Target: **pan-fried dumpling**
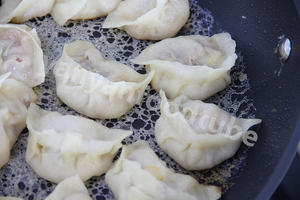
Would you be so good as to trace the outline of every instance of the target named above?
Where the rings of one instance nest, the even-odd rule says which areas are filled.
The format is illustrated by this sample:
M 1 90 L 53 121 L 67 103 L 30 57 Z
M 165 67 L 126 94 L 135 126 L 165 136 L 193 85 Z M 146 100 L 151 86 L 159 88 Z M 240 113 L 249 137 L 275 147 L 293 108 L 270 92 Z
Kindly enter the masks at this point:
M 120 63 L 113 61 L 105 60 L 100 53 L 90 42 L 81 41 L 77 41 L 73 43 L 65 45 L 62 57 L 60 59 L 57 63 L 54 69 L 54 73 L 56 81 L 56 89 L 58 97 L 66 104 L 78 112 L 92 118 L 108 119 L 109 118 L 118 118 L 126 113 L 136 104 L 140 102 L 144 92 L 151 80 L 155 72 L 151 72 L 147 75 L 141 75 L 129 67 Z
M 160 108 L 161 110 L 161 116 L 157 121 L 155 127 L 155 135 L 158 145 L 171 157 L 183 167 L 188 170 L 200 170 L 210 168 L 233 156 L 238 149 L 242 141 L 242 136 L 247 132 L 249 128 L 257 124 L 261 123 L 261 119 L 249 119 L 237 118 L 224 111 L 213 104 L 203 102 L 199 100 L 191 100 L 184 96 L 180 96 L 171 101 L 168 101 L 163 91 L 160 92 L 162 100 Z
M 231 81 L 229 71 L 234 66 L 237 56 L 235 50 L 236 45 L 234 40 L 232 40 L 230 34 L 226 33 L 221 33 L 211 37 L 196 35 L 186 36 L 182 36 L 175 38 L 167 39 L 149 46 L 136 58 L 132 60 L 133 63 L 145 65 L 156 72 L 151 83 L 153 88 L 158 91 L 162 89 L 165 91 L 168 98 L 174 98 L 182 94 L 188 96 L 189 98 L 202 100 L 224 89 Z
M 74 177 L 70 177 L 64 180 L 57 185 L 55 189 L 45 200 L 92 200 L 92 198 L 90 197 L 87 189 L 82 181 L 79 176 L 72 176 Z
M 0 197 L 0 200 L 21 200 L 23 199 L 12 197 Z
M 123 147 L 121 155 L 112 168 L 106 173 L 105 180 L 113 192 L 117 200 L 194 200 L 214 200 L 219 199 L 221 195 L 220 188 L 213 186 L 200 185 L 195 179 L 188 175 L 176 173 L 171 169 L 167 167 L 165 163 L 161 161 L 145 141 L 139 141 L 127 147 Z
M 11 22 L 17 23 L 21 23 L 25 22 L 31 18 L 44 16 L 51 12 L 52 8 L 54 4 L 55 0 L 2 0 L 2 5 L 0 8 L 0 22 L 1 24 Z
M 53 112 L 42 110 L 36 104 L 31 104 L 29 108 L 26 124 L 29 131 L 29 136 L 26 154 L 26 160 L 38 175 L 47 180 L 58 183 L 67 178 L 78 174 L 84 182 L 93 176 L 100 175 L 106 172 L 111 165 L 114 157 L 121 146 L 121 141 L 133 132 L 119 129 L 109 129 L 94 121 L 86 118 L 69 115 L 62 115 L 57 112 Z
M 11 77 L 26 84 L 31 87 L 36 86 L 44 82 L 45 77 L 43 52 L 41 48 L 41 43 L 35 30 L 28 27 L 29 26 L 21 25 L 6 24 L 4 25 L 0 25 L 0 74 L 11 72 Z
M 177 33 L 184 25 L 187 21 L 189 17 L 189 4 L 188 0 L 126 0 L 121 2 L 117 8 L 108 15 L 103 25 L 103 28 L 118 28 L 126 31 L 128 34 L 137 39 L 146 40 L 159 40 L 175 36 Z
M 67 0 L 69 1 L 63 0 L 56 0 L 55 6 L 54 7 L 52 11 L 52 15 L 56 22 L 60 25 L 64 25 L 67 21 L 71 19 L 75 20 L 86 19 L 90 19 L 105 16 L 110 12 L 119 4 L 121 0 Z
M 8 73 L 0 76 L 0 168 L 8 162 L 10 155 L 10 151 L 12 147 L 16 141 L 19 135 L 25 127 L 26 123 L 27 109 L 31 102 L 36 101 L 37 97 L 32 89 L 24 84 L 20 82 L 13 79 L 9 78 L 10 73 Z

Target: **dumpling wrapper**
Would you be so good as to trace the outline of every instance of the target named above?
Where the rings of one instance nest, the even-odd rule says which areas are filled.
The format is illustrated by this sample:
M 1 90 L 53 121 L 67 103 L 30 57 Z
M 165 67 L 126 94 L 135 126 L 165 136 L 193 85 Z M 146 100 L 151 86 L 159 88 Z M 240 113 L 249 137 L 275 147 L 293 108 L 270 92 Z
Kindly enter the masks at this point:
M 129 67 L 121 63 L 104 59 L 101 54 L 90 42 L 81 41 L 77 41 L 70 44 L 66 44 L 62 56 L 56 64 L 54 71 L 56 82 L 56 89 L 58 97 L 67 105 L 76 111 L 89 117 L 103 119 L 118 118 L 131 110 L 133 106 L 141 101 L 145 90 L 152 79 L 154 72 L 144 75 L 138 73 Z
M 184 25 L 187 21 L 190 13 L 189 8 L 189 4 L 188 0 L 126 0 L 121 2 L 117 8 L 109 14 L 103 24 L 103 28 L 118 28 L 126 31 L 128 34 L 137 39 L 144 40 L 159 40 L 175 36 L 177 33 Z
M 0 24 L 2 24 L 10 22 L 17 23 L 23 23 L 34 17 L 39 17 L 44 16 L 50 13 L 54 4 L 55 0 L 2 0 L 2 4 L 0 8 Z
M 215 200 L 221 198 L 221 193 L 220 188 L 214 186 L 200 185 L 195 179 L 188 175 L 176 173 L 171 169 L 167 167 L 165 163 L 157 157 L 157 156 L 145 141 L 139 141 L 131 145 L 123 147 L 121 155 L 112 168 L 106 173 L 105 180 L 113 192 L 117 200 L 194 200 Z
M 45 78 L 45 69 L 43 53 L 40 40 L 35 30 L 25 25 L 3 24 L 5 25 L 0 24 L 0 74 L 11 72 L 11 77 L 26 84 L 31 87 L 34 87 L 44 82 Z
M 203 100 L 222 90 L 231 82 L 230 73 L 230 69 L 234 66 L 237 56 L 235 53 L 236 44 L 235 42 L 228 33 L 220 33 L 210 37 L 198 35 L 182 36 L 164 40 L 149 46 L 136 58 L 132 60 L 133 63 L 138 64 L 145 65 L 150 69 L 156 72 L 152 80 L 151 84 L 154 89 L 159 92 L 161 88 L 165 91 L 168 98 L 174 98 L 182 94 L 187 96 L 192 99 L 198 99 Z
M 8 74 L 0 75 L 0 168 L 8 162 L 10 156 L 10 152 L 12 147 L 15 143 L 19 135 L 26 126 L 26 122 L 27 110 L 31 102 L 36 102 L 37 97 L 33 90 L 29 87 L 22 83 L 13 79 L 9 78 L 10 73 L 6 73 Z
M 160 108 L 161 112 L 161 116 L 157 121 L 155 127 L 155 137 L 160 148 L 184 168 L 188 170 L 201 170 L 211 168 L 231 157 L 237 152 L 242 141 L 243 134 L 247 132 L 249 128 L 257 124 L 261 123 L 261 119 L 247 119 L 235 117 L 213 104 L 203 102 L 199 100 L 191 100 L 184 96 L 180 96 L 170 101 L 166 98 L 165 94 L 162 90 L 160 93 L 162 100 Z
M 69 115 L 63 115 L 57 112 L 53 112 L 42 110 L 36 104 L 31 104 L 29 108 L 26 124 L 29 131 L 29 136 L 26 154 L 26 161 L 40 177 L 53 182 L 58 183 L 67 178 L 78 174 L 84 182 L 93 176 L 99 176 L 106 172 L 112 164 L 112 161 L 117 152 L 122 146 L 121 141 L 133 132 L 119 129 L 109 129 L 92 120 L 81 117 Z
M 87 189 L 82 181 L 79 176 L 72 176 L 74 177 L 70 177 L 64 180 L 57 185 L 55 189 L 45 200 L 92 200 L 92 198 L 90 197 Z
M 71 20 L 91 19 L 99 17 L 105 16 L 115 8 L 121 1 L 122 0 L 67 0 L 69 1 L 63 0 L 56 0 L 56 2 L 51 14 L 56 22 L 60 25 L 63 26 L 68 20 L 73 19 Z

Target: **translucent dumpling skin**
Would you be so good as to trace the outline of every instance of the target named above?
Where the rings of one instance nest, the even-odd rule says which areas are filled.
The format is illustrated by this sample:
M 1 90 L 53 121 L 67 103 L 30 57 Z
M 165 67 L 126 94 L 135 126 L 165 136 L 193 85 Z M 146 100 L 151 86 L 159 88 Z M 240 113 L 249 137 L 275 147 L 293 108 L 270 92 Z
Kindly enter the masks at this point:
M 64 180 L 57 185 L 55 189 L 45 200 L 92 200 L 92 198 L 90 197 L 87 189 L 82 181 L 79 176 L 72 176 L 74 177 L 70 177 Z
M 74 20 L 91 19 L 99 17 L 105 16 L 115 8 L 121 1 L 122 0 L 67 0 L 69 1 L 63 0 L 56 0 L 56 2 L 51 14 L 56 22 L 60 25 L 64 25 L 68 20 L 72 19 Z
M 199 100 L 192 100 L 184 96 L 180 96 L 171 101 L 167 99 L 164 92 L 162 90 L 160 93 L 162 100 L 160 108 L 161 112 L 161 116 L 157 121 L 155 127 L 155 136 L 160 147 L 165 152 L 184 168 L 188 170 L 201 170 L 211 168 L 231 157 L 236 153 L 242 141 L 243 134 L 247 132 L 249 128 L 257 124 L 261 123 L 261 119 L 247 119 L 235 117 L 213 104 L 203 102 Z
M 144 40 L 159 40 L 175 36 L 177 33 L 184 25 L 187 21 L 189 17 L 189 4 L 188 0 L 126 0 L 121 2 L 117 8 L 108 15 L 103 25 L 103 28 L 117 28 L 125 30 L 128 34 L 137 39 Z
M 40 177 L 53 182 L 58 183 L 69 177 L 78 175 L 84 182 L 93 176 L 99 176 L 106 172 L 112 164 L 113 159 L 117 152 L 122 146 L 121 141 L 133 132 L 119 129 L 109 129 L 92 120 L 81 117 L 69 115 L 63 115 L 57 112 L 53 112 L 42 110 L 36 104 L 31 104 L 29 108 L 28 115 L 26 122 L 29 133 L 28 143 L 26 153 L 26 161 Z
M 210 37 L 198 35 L 182 36 L 163 40 L 148 47 L 136 58 L 131 61 L 137 64 L 146 65 L 149 70 L 155 70 L 155 75 L 151 82 L 152 87 L 158 92 L 162 89 L 164 90 L 168 98 L 174 98 L 180 95 L 185 95 L 192 99 L 198 99 L 203 100 L 224 89 L 231 81 L 229 70 L 234 66 L 237 56 L 235 53 L 236 44 L 235 42 L 228 33 L 220 33 Z
M 145 141 L 138 141 L 136 143 L 123 147 L 122 152 L 120 157 L 113 166 L 107 173 L 105 177 L 105 180 L 113 192 L 117 200 L 194 200 L 218 200 L 221 196 L 220 188 L 214 186 L 200 185 L 195 179 L 188 175 L 176 173 L 171 169 L 167 167 L 165 163 L 157 157 L 157 156 Z
M 0 76 L 0 168 L 8 162 L 10 155 L 10 151 L 12 147 L 16 141 L 19 135 L 26 126 L 26 119 L 28 108 L 31 102 L 36 102 L 37 97 L 32 89 L 26 85 L 20 82 L 13 79 L 9 78 L 10 73 L 8 73 Z
M 11 72 L 11 77 L 26 84 L 31 87 L 34 87 L 44 82 L 45 78 L 45 69 L 43 52 L 41 48 L 41 43 L 35 29 L 31 29 L 31 28 L 25 25 L 20 25 L 8 24 L 0 25 L 0 74 Z
M 145 90 L 152 79 L 154 72 L 143 75 L 138 73 L 129 67 L 118 62 L 104 59 L 102 55 L 90 42 L 82 41 L 77 41 L 70 44 L 65 45 L 64 51 L 62 56 L 56 64 L 54 70 L 54 74 L 56 81 L 56 89 L 58 97 L 66 104 L 78 112 L 92 118 L 106 119 L 117 118 L 127 113 L 136 104 L 140 103 Z
M 2 0 L 2 4 L 0 8 L 0 23 L 6 23 L 10 22 L 17 23 L 23 23 L 34 17 L 39 17 L 44 16 L 51 12 L 52 9 L 54 4 L 55 0 Z

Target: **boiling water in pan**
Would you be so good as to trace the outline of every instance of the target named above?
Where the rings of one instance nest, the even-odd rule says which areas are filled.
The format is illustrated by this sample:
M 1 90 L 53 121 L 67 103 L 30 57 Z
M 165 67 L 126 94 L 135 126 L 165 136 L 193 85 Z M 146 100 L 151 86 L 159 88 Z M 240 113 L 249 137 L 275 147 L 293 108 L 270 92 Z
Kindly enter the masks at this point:
M 116 60 L 131 66 L 137 71 L 141 73 L 146 73 L 144 66 L 134 65 L 128 60 L 135 57 L 146 47 L 153 42 L 147 41 L 139 41 L 132 38 L 122 31 L 118 30 L 105 30 L 101 29 L 104 18 L 90 21 L 71 21 L 65 27 L 61 27 L 56 24 L 50 16 L 38 18 L 26 23 L 30 27 L 36 28 L 42 42 L 42 46 L 44 53 L 48 60 L 47 75 L 45 83 L 35 89 L 39 97 L 38 104 L 43 108 L 47 110 L 58 111 L 65 114 L 71 114 L 78 115 L 75 111 L 71 110 L 58 99 L 55 92 L 55 82 L 52 69 L 55 62 L 61 55 L 64 43 L 70 42 L 78 39 L 91 41 L 103 54 L 106 58 Z M 159 107 L 160 99 L 158 94 L 148 86 L 141 103 L 137 105 L 126 115 L 118 119 L 98 121 L 106 126 L 112 128 L 132 129 L 134 134 L 124 140 L 124 144 L 129 144 L 138 140 L 144 140 L 148 141 L 159 157 L 167 162 L 168 166 L 179 172 L 193 175 L 201 183 L 213 184 L 221 186 L 225 192 L 232 184 L 230 180 L 238 171 L 243 166 L 246 155 L 247 148 L 243 145 L 235 156 L 212 169 L 199 172 L 189 172 L 183 169 L 159 149 L 154 137 L 154 125 L 160 114 Z M 25 199 L 43 199 L 54 189 L 55 185 L 38 177 L 25 161 L 25 155 L 28 133 L 25 129 L 13 149 L 9 163 L 0 170 L 0 196 L 6 195 L 19 197 Z M 250 87 L 247 77 L 244 73 L 245 67 L 240 51 L 236 65 L 231 72 L 232 82 L 227 89 L 214 96 L 207 100 L 207 102 L 212 102 L 217 104 L 224 109 L 240 117 L 254 117 L 255 110 L 252 100 L 247 97 L 247 92 Z M 214 19 L 210 12 L 200 7 L 197 0 L 190 0 L 191 8 L 191 16 L 188 22 L 178 35 L 188 35 L 193 34 L 210 35 L 214 34 L 212 31 Z M 96 200 L 110 200 L 114 199 L 113 195 L 104 180 L 104 176 L 99 177 L 95 177 L 86 182 L 86 185 L 92 198 Z

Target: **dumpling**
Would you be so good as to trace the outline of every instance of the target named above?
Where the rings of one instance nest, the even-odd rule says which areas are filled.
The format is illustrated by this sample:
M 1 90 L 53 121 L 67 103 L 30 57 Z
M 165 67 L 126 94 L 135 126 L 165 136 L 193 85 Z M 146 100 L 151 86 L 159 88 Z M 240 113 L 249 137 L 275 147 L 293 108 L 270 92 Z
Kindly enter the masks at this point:
M 103 28 L 118 28 L 126 31 L 128 34 L 137 39 L 144 40 L 159 40 L 175 36 L 177 33 L 184 25 L 187 21 L 189 17 L 189 4 L 188 0 L 126 0 L 121 2 L 117 8 L 108 15 L 103 25 Z
M 82 181 L 79 176 L 72 176 L 74 177 L 70 177 L 64 180 L 57 185 L 55 189 L 45 200 L 92 200 L 92 198 L 90 197 L 87 189 Z
M 100 53 L 90 42 L 81 41 L 77 41 L 73 43 L 65 45 L 62 57 L 58 61 L 54 69 L 54 73 L 56 81 L 56 89 L 58 97 L 66 104 L 78 112 L 92 118 L 106 119 L 113 118 L 117 118 L 127 113 L 136 104 L 140 102 L 144 92 L 151 80 L 155 72 L 151 72 L 146 75 L 139 74 L 129 67 L 120 63 L 113 61 L 105 60 Z
M 0 25 L 0 74 L 11 72 L 11 77 L 26 84 L 31 87 L 36 86 L 44 82 L 45 78 L 45 70 L 43 52 L 41 48 L 41 43 L 35 30 L 25 25 L 20 25 L 6 24 L 4 25 Z
M 2 5 L 0 8 L 0 22 L 1 24 L 11 22 L 17 23 L 21 23 L 25 22 L 31 18 L 44 16 L 50 13 L 54 4 L 55 0 L 2 0 Z
M 58 183 L 67 178 L 78 174 L 84 182 L 93 176 L 100 175 L 106 172 L 111 165 L 114 157 L 121 146 L 121 141 L 133 132 L 119 129 L 109 129 L 92 120 L 81 117 L 69 115 L 62 115 L 57 112 L 53 112 L 42 110 L 36 104 L 31 104 L 28 112 L 26 124 L 29 131 L 29 136 L 26 154 L 26 161 L 40 177 L 53 182 Z
M 23 199 L 12 197 L 0 197 L 0 200 L 21 200 Z
M 157 142 L 161 149 L 165 152 L 184 168 L 188 170 L 201 170 L 213 167 L 234 155 L 238 149 L 242 141 L 242 136 L 247 132 L 249 128 L 257 124 L 261 123 L 261 119 L 249 119 L 237 118 L 224 111 L 213 104 L 203 102 L 199 100 L 191 100 L 184 96 L 180 96 L 170 101 L 168 101 L 163 91 L 160 92 L 162 100 L 160 108 L 161 112 L 161 116 L 157 121 L 155 127 L 155 135 Z
M 24 84 L 20 82 L 13 79 L 9 78 L 10 73 L 6 73 L 8 74 L 0 75 L 0 168 L 8 162 L 10 155 L 10 151 L 12 147 L 16 141 L 19 135 L 25 127 L 26 125 L 27 108 L 28 108 L 31 102 L 35 102 L 37 98 L 33 90 Z
M 153 88 L 159 92 L 160 88 L 164 90 L 168 98 L 174 98 L 182 94 L 188 96 L 189 98 L 202 100 L 224 89 L 231 81 L 229 70 L 234 66 L 237 56 L 235 52 L 236 43 L 231 38 L 230 34 L 226 33 L 221 33 L 210 37 L 198 35 L 184 36 L 164 40 L 148 47 L 136 58 L 132 60 L 133 63 L 145 65 L 156 72 L 151 83 Z
M 67 0 L 69 1 L 63 0 L 56 0 L 56 2 L 51 14 L 57 23 L 62 26 L 63 25 L 69 20 L 71 19 L 75 20 L 86 19 L 90 19 L 105 16 L 115 8 L 121 1 L 122 0 Z
M 123 147 L 121 155 L 112 168 L 106 173 L 105 180 L 113 192 L 117 200 L 194 200 L 215 200 L 221 198 L 221 193 L 220 188 L 213 186 L 200 185 L 195 179 L 188 175 L 176 173 L 171 169 L 167 168 L 166 164 L 157 157 L 157 156 L 145 141 L 139 141 L 127 147 Z

